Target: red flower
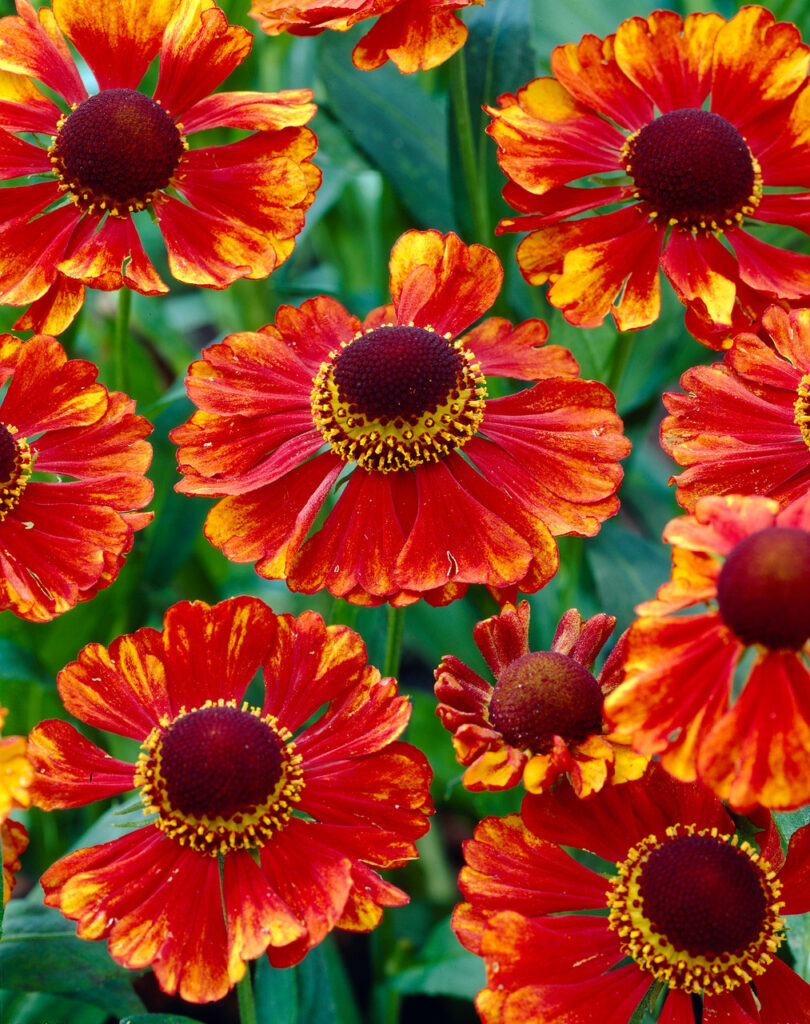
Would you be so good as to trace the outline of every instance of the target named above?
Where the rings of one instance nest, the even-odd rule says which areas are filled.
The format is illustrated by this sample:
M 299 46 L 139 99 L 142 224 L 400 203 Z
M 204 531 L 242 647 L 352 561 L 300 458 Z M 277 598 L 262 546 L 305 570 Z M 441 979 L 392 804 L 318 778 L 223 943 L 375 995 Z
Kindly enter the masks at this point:
M 619 460 L 629 451 L 610 391 L 599 383 L 577 380 L 578 368 L 570 353 L 556 346 L 541 349 L 548 332 L 539 320 L 513 326 L 493 317 L 461 337 L 457 336 L 495 301 L 503 274 L 495 254 L 479 245 L 466 246 L 453 234 L 411 231 L 399 238 L 390 257 L 393 305 L 372 311 L 362 323 L 329 297 L 280 308 L 275 325 L 226 338 L 191 366 L 186 388 L 199 411 L 174 433 L 184 493 L 224 497 L 207 516 L 205 535 L 234 562 L 256 562 L 260 576 L 285 579 L 292 589 L 312 593 L 322 589 L 359 604 L 408 604 L 424 596 L 438 605 L 462 595 L 470 582 L 534 592 L 552 577 L 558 565 L 554 534 L 593 535 L 618 506 Z M 538 381 L 532 388 L 490 400 L 484 374 Z M 312 532 L 314 521 L 326 505 L 324 524 Z M 331 508 L 326 504 L 334 487 L 339 495 Z
M 462 47 L 468 35 L 466 27 L 453 12 L 473 4 L 482 4 L 485 0 L 343 0 L 338 4 L 330 0 L 255 0 L 249 14 L 258 21 L 263 31 L 272 36 L 285 32 L 301 36 L 317 35 L 327 29 L 345 31 L 357 23 L 375 17 L 377 21 L 355 46 L 351 57 L 355 66 L 363 70 L 371 70 L 381 67 L 390 58 L 401 72 L 410 73 L 440 65 Z
M 559 622 L 549 651 L 529 651 L 530 606 L 525 600 L 516 608 L 510 605 L 474 627 L 473 640 L 496 678 L 494 687 L 456 657 L 446 655 L 435 673 L 438 717 L 451 733 L 458 761 L 467 767 L 462 782 L 471 791 L 506 789 L 522 781 L 529 792 L 541 793 L 567 773 L 577 796 L 588 796 L 609 782 L 617 784 L 642 775 L 649 759 L 634 753 L 620 737 L 610 735 L 602 714 L 603 697 L 615 684 L 614 671 L 621 661 L 622 641 L 617 644 L 597 679 L 588 671 L 615 627 L 615 618 L 601 613 L 583 622 L 577 610 L 569 610 Z
M 25 343 L 10 335 L 0 335 L 0 386 L 7 385 L 0 407 L 0 607 L 30 620 L 48 621 L 113 583 L 133 541 L 133 534 L 152 519 L 151 513 L 136 512 L 150 501 L 153 488 L 144 475 L 151 461 L 151 446 L 143 439 L 153 430 L 148 421 L 134 413 L 135 403 L 123 393 L 109 391 L 96 381 L 97 367 L 82 360 L 68 360 L 63 349 L 53 337 L 35 336 Z
M 631 736 L 636 751 L 659 755 L 665 768 L 680 780 L 699 778 L 736 809 L 745 811 L 758 803 L 779 810 L 795 808 L 810 800 L 810 504 L 780 511 L 776 501 L 762 497 L 717 496 L 699 499 L 692 514 L 669 522 L 663 537 L 674 545 L 672 581 L 659 588 L 657 599 L 637 607 L 640 617 L 628 631 L 623 681 L 605 700 L 605 715 L 615 728 Z M 673 614 L 707 602 L 710 609 L 690 615 Z
M 722 363 L 687 370 L 680 382 L 686 394 L 664 394 L 663 401 L 670 414 L 661 426 L 661 445 L 686 470 L 676 477 L 678 502 L 691 511 L 700 497 L 712 494 L 762 494 L 774 498 L 782 506 L 807 498 L 810 487 L 810 309 L 787 312 L 776 306 L 768 308 L 762 325 L 772 343 L 753 334 L 738 334 Z
M 240 277 L 263 278 L 290 255 L 321 177 L 309 161 L 317 141 L 304 125 L 315 112 L 308 89 L 272 94 L 241 92 L 209 95 L 244 59 L 252 42 L 246 29 L 230 25 L 211 0 L 118 0 L 113 4 L 84 0 L 56 0 L 37 14 L 28 0 L 16 0 L 19 16 L 0 19 L 0 71 L 7 71 L 0 86 L 0 179 L 40 178 L 0 191 L 0 303 L 32 305 L 15 326 L 57 333 L 71 322 L 83 301 L 84 285 L 111 291 L 126 286 L 149 296 L 168 290 L 141 246 L 133 214 L 151 209 L 167 246 L 170 271 L 179 281 L 222 289 Z M 228 145 L 189 150 L 186 136 L 221 125 L 256 132 Z M 100 91 L 90 97 L 62 33 L 72 42 L 94 74 Z M 161 56 L 157 84 L 151 97 L 136 88 L 158 52 Z M 48 149 L 26 140 L 31 132 L 51 137 Z M 35 81 L 48 86 L 62 106 L 41 93 Z
M 90 726 L 140 740 L 143 749 L 136 765 L 110 757 L 65 722 L 50 719 L 33 729 L 28 750 L 36 772 L 32 799 L 42 808 L 71 807 L 138 788 L 150 822 L 114 841 L 72 853 L 52 866 L 42 878 L 46 902 L 77 922 L 80 938 L 105 939 L 115 961 L 134 969 L 152 965 L 162 989 L 198 1003 L 219 998 L 244 975 L 245 962 L 266 952 L 275 967 L 295 964 L 334 927 L 367 932 L 379 923 L 383 907 L 407 903 L 407 896 L 371 869 L 397 867 L 416 855 L 414 841 L 428 829 L 430 770 L 422 753 L 397 739 L 408 722 L 408 698 L 397 696 L 397 683 L 367 664 L 363 640 L 345 626 L 326 626 L 316 613 L 277 616 L 258 599 L 240 596 L 211 607 L 201 602 L 177 604 L 166 613 L 163 631 L 147 628 L 115 640 L 108 649 L 92 643 L 57 678 L 66 709 Z M 259 667 L 265 684 L 260 708 L 242 700 Z
M 571 323 L 585 327 L 598 325 L 611 311 L 620 330 L 639 328 L 655 322 L 660 310 L 659 265 L 687 309 L 687 327 L 700 340 L 717 347 L 732 329 L 743 330 L 773 298 L 798 299 L 810 295 L 810 256 L 787 252 L 749 233 L 744 226 L 754 221 L 788 225 L 804 230 L 810 182 L 810 90 L 805 88 L 810 54 L 793 25 L 775 22 L 773 14 L 761 7 L 746 6 L 727 22 L 716 14 L 691 14 L 684 19 L 668 10 L 626 20 L 604 41 L 592 35 L 553 50 L 550 64 L 555 77 L 535 79 L 517 93 L 501 96 L 489 131 L 498 143 L 500 165 L 510 179 L 503 196 L 523 216 L 502 221 L 500 231 L 532 230 L 517 249 L 521 270 L 530 284 L 552 283 L 547 297 Z
M 775 826 L 767 813 L 757 817 L 759 850 L 736 833 L 737 825 L 721 803 L 700 785 L 677 783 L 656 767 L 646 777 L 618 788 L 607 787 L 587 801 L 578 801 L 570 787 L 558 787 L 543 796 L 526 795 L 520 815 L 485 819 L 465 846 L 466 865 L 459 884 L 466 901 L 454 912 L 453 927 L 463 945 L 486 960 L 488 986 L 477 995 L 476 1006 L 484 1024 L 627 1024 L 644 999 L 651 1010 L 664 990 L 658 1024 L 706 1024 L 720 1020 L 733 1024 L 810 1024 L 810 986 L 775 955 L 785 938 L 782 915 L 810 911 L 810 826 L 793 834 L 786 861 Z M 562 847 L 585 850 L 606 862 L 603 874 L 573 859 Z

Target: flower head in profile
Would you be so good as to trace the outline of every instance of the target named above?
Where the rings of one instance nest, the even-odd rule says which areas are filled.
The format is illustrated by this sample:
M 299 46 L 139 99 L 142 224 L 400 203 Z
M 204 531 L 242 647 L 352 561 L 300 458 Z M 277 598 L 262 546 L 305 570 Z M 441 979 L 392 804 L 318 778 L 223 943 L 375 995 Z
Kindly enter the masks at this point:
M 503 195 L 522 216 L 502 221 L 500 231 L 531 231 L 518 248 L 519 267 L 530 284 L 552 283 L 547 297 L 571 323 L 584 327 L 599 325 L 610 311 L 621 331 L 648 326 L 660 315 L 660 266 L 687 310 L 686 326 L 700 340 L 717 348 L 732 329 L 745 330 L 773 298 L 795 300 L 810 295 L 810 256 L 786 252 L 747 230 L 756 222 L 804 228 L 810 178 L 810 91 L 805 89 L 810 52 L 793 25 L 775 22 L 773 14 L 761 7 L 747 5 L 728 21 L 713 13 L 685 17 L 668 10 L 626 20 L 605 40 L 587 34 L 580 43 L 556 47 L 550 60 L 554 77 L 536 79 L 517 92 L 500 97 L 489 131 L 499 146 L 499 163 L 509 179 Z
M 444 62 L 463 46 L 469 32 L 454 12 L 473 4 L 481 4 L 485 0 L 343 0 L 338 4 L 330 0 L 254 0 L 249 14 L 258 21 L 263 31 L 272 36 L 285 32 L 301 36 L 317 35 L 327 29 L 344 32 L 359 22 L 374 18 L 378 19 L 355 46 L 352 55 L 353 65 L 362 70 L 372 70 L 381 67 L 390 59 L 402 73 L 410 73 L 435 67 Z
M 659 588 L 657 599 L 638 606 L 639 617 L 628 630 L 622 681 L 605 699 L 605 715 L 615 728 L 631 736 L 636 751 L 659 755 L 664 767 L 680 780 L 699 778 L 735 809 L 744 811 L 758 804 L 782 811 L 810 802 L 810 584 L 810 505 L 798 503 L 782 511 L 774 500 L 762 497 L 718 496 L 698 499 L 693 513 L 669 522 L 663 537 L 673 545 L 673 579 Z
M 58 675 L 59 692 L 68 711 L 90 726 L 141 741 L 141 754 L 134 765 L 109 756 L 64 721 L 49 720 L 34 728 L 28 740 L 34 770 L 33 803 L 46 809 L 81 806 L 92 800 L 139 789 L 148 823 L 111 842 L 69 854 L 44 873 L 45 902 L 78 922 L 77 933 L 83 939 L 106 939 L 112 958 L 130 969 L 152 966 L 163 990 L 197 1003 L 221 998 L 244 974 L 247 961 L 266 953 L 275 967 L 294 965 L 334 927 L 369 932 L 380 920 L 383 907 L 407 903 L 406 894 L 380 877 L 375 869 L 397 867 L 416 855 L 414 843 L 428 828 L 430 768 L 421 752 L 397 739 L 409 720 L 410 702 L 397 694 L 397 683 L 368 665 L 362 639 L 345 626 L 326 626 L 316 613 L 277 616 L 258 599 L 240 596 L 211 607 L 201 602 L 177 604 L 167 611 L 162 631 L 146 628 L 115 640 L 108 649 L 92 643 Z M 255 705 L 244 696 L 259 668 L 264 688 Z
M 558 787 L 543 796 L 526 795 L 519 815 L 485 819 L 465 845 L 466 866 L 461 870 L 460 887 L 467 902 L 457 907 L 451 924 L 463 945 L 485 959 L 488 985 L 477 995 L 476 1006 L 484 1024 L 587 1024 L 629 1024 L 639 1006 L 661 1007 L 658 1024 L 708 1024 L 717 1020 L 735 1024 L 810 1024 L 810 986 L 776 955 L 786 938 L 783 915 L 810 911 L 810 879 L 806 866 L 810 848 L 810 826 L 793 834 L 785 860 L 776 827 L 767 812 L 757 815 L 755 843 L 737 832 L 737 824 L 719 800 L 699 784 L 675 782 L 656 766 L 643 778 L 618 788 L 608 786 L 587 801 L 578 801 L 569 787 Z M 567 853 L 572 847 L 602 859 L 587 867 Z
M 701 496 L 732 493 L 761 494 L 775 499 L 783 507 L 794 501 L 805 501 L 810 493 L 810 308 L 787 311 L 773 305 L 763 316 L 763 336 L 747 333 L 737 334 L 722 363 L 689 369 L 680 380 L 685 394 L 664 394 L 663 401 L 670 414 L 661 425 L 661 445 L 685 471 L 672 479 L 678 484 L 677 497 L 680 504 L 691 511 Z
M 565 613 L 558 625 L 549 651 L 531 651 L 529 645 L 530 605 L 525 601 L 477 624 L 473 632 L 475 643 L 496 679 L 494 687 L 455 656 L 445 656 L 436 672 L 435 693 L 440 702 L 436 713 L 452 735 L 458 761 L 466 767 L 462 783 L 471 791 L 505 789 L 521 781 L 529 792 L 542 793 L 566 773 L 577 795 L 585 797 L 605 786 L 642 775 L 649 759 L 633 752 L 627 744 L 609 734 L 601 711 L 605 694 L 615 685 L 614 668 L 621 660 L 621 642 L 617 644 L 597 679 L 591 672 L 592 664 L 613 631 L 616 619 L 601 613 L 583 622 L 576 609 Z
M 252 41 L 246 29 L 230 25 L 212 0 L 57 0 L 36 12 L 27 0 L 17 0 L 18 15 L 0 19 L 0 179 L 24 181 L 3 190 L 0 206 L 0 303 L 31 305 L 15 326 L 58 334 L 71 321 L 83 302 L 84 285 L 109 291 L 126 286 L 149 296 L 168 290 L 142 246 L 137 227 L 140 211 L 151 210 L 166 244 L 170 271 L 177 280 L 198 286 L 224 288 L 240 277 L 263 278 L 289 256 L 321 178 L 309 159 L 317 146 L 312 132 L 302 127 L 315 112 L 308 89 L 275 94 L 245 92 L 210 94 L 244 60 Z M 253 133 L 225 145 L 189 148 L 188 138 L 198 131 L 220 126 Z M 99 90 L 90 96 L 66 42 L 70 40 L 95 77 Z M 158 53 L 159 71 L 153 96 L 138 90 L 139 84 Z M 31 132 L 46 142 L 30 141 Z
M 34 771 L 27 755 L 27 744 L 24 736 L 0 736 L 0 851 L 2 855 L 2 888 L 3 906 L 8 902 L 16 881 L 15 874 L 20 868 L 19 856 L 28 845 L 28 836 L 24 825 L 11 819 L 9 815 L 15 808 L 26 809 L 30 804 L 30 786 Z M 0 732 L 3 727 L 8 710 L 0 706 Z
M 151 445 L 143 439 L 153 430 L 148 421 L 134 412 L 135 402 L 122 393 L 109 391 L 96 381 L 97 367 L 83 360 L 68 360 L 62 346 L 52 337 L 36 336 L 24 343 L 12 335 L 0 335 L 0 387 L 5 388 L 0 404 L 0 607 L 32 621 L 48 621 L 113 583 L 133 543 L 133 534 L 152 519 L 151 513 L 139 512 L 152 497 L 152 486 L 145 474 L 151 460 Z
M 566 349 L 544 345 L 548 330 L 537 320 L 516 326 L 494 317 L 462 335 L 495 301 L 503 274 L 496 255 L 480 245 L 465 246 L 454 233 L 407 231 L 394 246 L 390 262 L 393 305 L 374 310 L 361 322 L 328 296 L 280 308 L 274 325 L 228 337 L 191 366 L 186 389 L 199 411 L 171 435 L 179 447 L 180 492 L 221 497 L 207 517 L 205 536 L 233 562 L 255 562 L 260 576 L 285 579 L 292 589 L 309 593 L 323 590 L 359 604 L 408 604 L 423 596 L 438 605 L 459 597 L 471 583 L 534 592 L 557 571 L 556 534 L 593 535 L 616 510 L 621 458 L 629 451 L 611 392 L 601 384 L 577 379 L 578 366 Z M 538 382 L 533 387 L 497 398 L 488 398 L 486 375 Z

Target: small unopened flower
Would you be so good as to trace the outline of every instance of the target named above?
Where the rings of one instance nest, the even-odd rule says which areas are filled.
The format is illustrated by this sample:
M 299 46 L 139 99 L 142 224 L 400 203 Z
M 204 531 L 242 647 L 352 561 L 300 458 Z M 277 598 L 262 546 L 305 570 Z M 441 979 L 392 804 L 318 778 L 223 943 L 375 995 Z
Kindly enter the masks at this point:
M 616 784 L 642 775 L 649 759 L 635 753 L 621 737 L 611 735 L 602 715 L 604 696 L 615 684 L 614 670 L 621 662 L 622 641 L 618 642 L 597 678 L 591 672 L 592 664 L 614 629 L 616 619 L 602 613 L 583 622 L 577 610 L 566 611 L 557 628 L 549 651 L 531 651 L 528 640 L 530 608 L 525 600 L 516 608 L 508 604 L 499 614 L 476 624 L 473 639 L 496 679 L 494 687 L 454 656 L 446 655 L 436 672 L 437 715 L 451 733 L 458 761 L 467 767 L 462 782 L 470 790 L 510 788 L 522 781 L 528 791 L 539 793 L 549 788 L 560 776 L 567 774 L 577 796 L 588 796 L 609 782 Z

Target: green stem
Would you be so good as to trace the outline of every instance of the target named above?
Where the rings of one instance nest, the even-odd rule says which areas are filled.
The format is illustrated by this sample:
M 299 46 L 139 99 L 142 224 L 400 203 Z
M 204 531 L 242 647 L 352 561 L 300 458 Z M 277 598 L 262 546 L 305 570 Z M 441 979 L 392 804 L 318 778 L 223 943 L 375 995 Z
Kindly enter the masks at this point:
M 618 399 L 618 392 L 624 372 L 628 362 L 633 342 L 633 335 L 629 333 L 619 333 L 612 355 L 612 363 L 610 367 L 606 385 Z
M 479 171 L 470 108 L 464 51 L 462 47 L 450 61 L 450 98 L 455 121 L 462 171 L 473 221 L 474 232 L 478 241 L 488 243 L 492 235 L 486 191 Z
M 118 310 L 115 327 L 113 347 L 113 388 L 118 391 L 128 392 L 128 375 L 127 354 L 132 295 L 131 290 L 124 285 L 119 291 Z
M 404 621 L 404 608 L 397 608 L 388 606 L 386 647 L 382 672 L 383 676 L 398 676 L 400 666 Z
M 240 1024 L 257 1024 L 255 1005 L 249 965 L 246 968 L 243 978 L 236 985 L 238 1003 Z

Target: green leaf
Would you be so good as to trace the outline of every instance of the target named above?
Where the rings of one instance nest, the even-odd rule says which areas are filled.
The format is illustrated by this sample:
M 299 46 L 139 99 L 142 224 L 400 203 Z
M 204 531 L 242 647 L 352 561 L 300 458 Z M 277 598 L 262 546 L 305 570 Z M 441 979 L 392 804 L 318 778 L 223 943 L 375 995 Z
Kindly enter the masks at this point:
M 482 960 L 462 947 L 450 927 L 450 918 L 446 917 L 434 927 L 414 963 L 396 975 L 388 984 L 402 994 L 412 994 L 439 995 L 470 999 L 486 985 L 486 971 Z
M 419 76 L 404 76 L 390 64 L 371 73 L 357 70 L 351 63 L 352 40 L 341 33 L 330 33 L 321 40 L 319 68 L 328 96 L 325 106 L 336 120 L 342 124 L 355 144 L 384 175 L 417 226 L 447 231 L 455 228 L 446 146 L 447 105 L 445 96 L 426 93 Z
M 3 984 L 11 989 L 26 992 L 38 992 L 75 997 L 79 983 L 84 1001 L 114 1014 L 143 1012 L 144 1006 L 132 988 L 132 980 L 136 975 L 115 963 L 111 958 L 104 943 L 80 940 L 75 933 L 76 924 L 64 918 L 57 910 L 29 900 L 13 900 L 7 906 L 4 921 L 4 934 L 0 944 Z
M 637 604 L 654 597 L 657 588 L 670 576 L 669 548 L 661 544 L 656 544 L 631 532 L 613 521 L 604 524 L 598 536 L 589 541 L 585 554 L 595 580 L 600 602 L 605 613 L 615 615 L 617 619 L 617 632 L 626 628 L 635 617 L 634 609 Z
M 257 964 L 254 985 L 257 1019 L 275 1024 L 359 1024 L 360 1018 L 343 966 L 331 940 L 327 939 L 308 953 L 305 959 L 294 968 L 274 969 L 266 958 L 261 958 Z
M 5 1024 L 43 1024 L 43 1022 L 70 1022 L 70 1024 L 104 1024 L 109 1018 L 107 1010 L 61 996 L 54 996 L 35 993 L 20 993 L 0 990 L 0 1020 Z

